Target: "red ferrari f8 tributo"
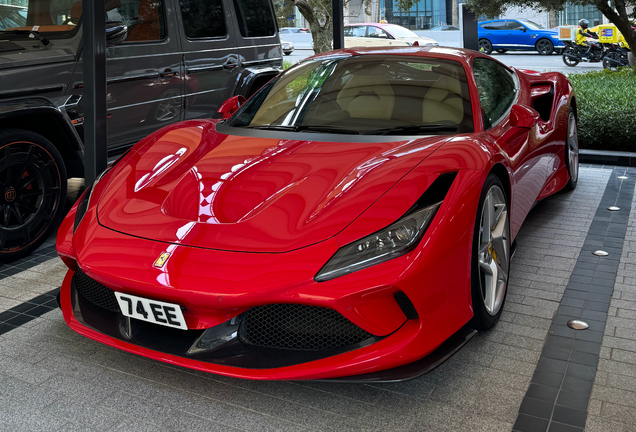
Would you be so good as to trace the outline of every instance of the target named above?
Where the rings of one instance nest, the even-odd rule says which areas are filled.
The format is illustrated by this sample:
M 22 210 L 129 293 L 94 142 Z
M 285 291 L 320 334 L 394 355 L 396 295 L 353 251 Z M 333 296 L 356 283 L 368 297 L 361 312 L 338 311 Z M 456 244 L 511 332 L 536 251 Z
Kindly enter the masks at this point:
M 562 74 L 512 69 L 479 52 L 441 47 L 392 47 L 341 50 L 314 56 L 280 74 L 246 102 L 235 96 L 219 109 L 225 120 L 187 121 L 164 128 L 142 140 L 103 173 L 85 192 L 58 230 L 57 250 L 69 269 L 59 297 L 66 322 L 75 331 L 102 343 L 158 360 L 229 376 L 256 379 L 321 379 L 367 381 L 396 381 L 424 374 L 454 353 L 478 330 L 490 329 L 499 319 L 506 296 L 512 247 L 521 225 L 535 202 L 564 188 L 575 188 L 578 174 L 577 110 L 572 86 Z

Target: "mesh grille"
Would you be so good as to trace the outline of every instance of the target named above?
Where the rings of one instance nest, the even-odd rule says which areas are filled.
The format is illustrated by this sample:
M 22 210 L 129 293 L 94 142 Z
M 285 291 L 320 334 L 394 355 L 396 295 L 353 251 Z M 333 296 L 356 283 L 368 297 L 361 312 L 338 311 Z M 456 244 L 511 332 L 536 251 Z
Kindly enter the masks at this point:
M 99 283 L 89 277 L 78 268 L 74 276 L 75 280 L 75 286 L 77 290 L 82 296 L 95 305 L 114 312 L 119 312 L 120 310 L 114 291 Z
M 273 348 L 296 350 L 327 350 L 340 348 L 361 342 L 374 336 L 349 321 L 335 310 L 313 306 L 293 304 L 275 304 L 251 308 L 246 312 L 239 328 L 239 337 L 244 343 L 254 345 Z

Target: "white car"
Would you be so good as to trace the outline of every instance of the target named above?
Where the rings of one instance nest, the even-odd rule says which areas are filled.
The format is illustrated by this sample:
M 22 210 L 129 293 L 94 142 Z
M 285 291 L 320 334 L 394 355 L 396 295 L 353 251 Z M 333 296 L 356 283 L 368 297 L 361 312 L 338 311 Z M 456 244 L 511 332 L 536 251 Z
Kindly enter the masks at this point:
M 294 47 L 293 43 L 289 42 L 290 41 L 281 40 L 281 43 L 282 49 L 285 55 L 289 55 L 294 51 Z
M 424 46 L 438 46 L 439 44 L 433 39 L 420 36 L 410 30 L 398 25 L 393 24 L 371 23 L 345 25 L 344 30 L 345 48 L 372 46 L 411 46 L 415 45 Z

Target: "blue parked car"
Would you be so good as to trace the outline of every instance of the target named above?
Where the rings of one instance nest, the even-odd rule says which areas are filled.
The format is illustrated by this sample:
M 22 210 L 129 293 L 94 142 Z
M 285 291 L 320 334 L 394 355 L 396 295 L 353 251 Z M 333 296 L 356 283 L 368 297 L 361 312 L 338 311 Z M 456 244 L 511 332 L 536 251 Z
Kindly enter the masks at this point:
M 479 46 L 480 50 L 486 54 L 491 54 L 493 50 L 503 53 L 509 50 L 536 50 L 542 55 L 549 55 L 562 49 L 564 45 L 558 38 L 558 31 L 547 29 L 531 21 L 524 19 L 500 19 L 495 20 L 480 22 L 478 28 Z

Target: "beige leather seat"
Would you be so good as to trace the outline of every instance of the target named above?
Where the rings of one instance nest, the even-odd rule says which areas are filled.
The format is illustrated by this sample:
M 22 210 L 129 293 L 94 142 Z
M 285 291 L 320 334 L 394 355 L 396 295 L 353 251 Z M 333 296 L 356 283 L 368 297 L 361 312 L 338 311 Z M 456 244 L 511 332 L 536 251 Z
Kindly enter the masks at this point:
M 337 97 L 337 102 L 343 110 L 348 111 L 351 117 L 358 118 L 390 119 L 394 110 L 395 99 L 394 94 L 388 82 L 383 75 L 384 69 L 378 69 L 377 71 L 371 70 L 365 70 L 363 74 L 356 74 L 346 83 L 340 92 Z
M 460 124 L 464 116 L 463 102 L 460 81 L 452 76 L 448 75 L 442 75 L 426 94 L 423 101 L 422 114 L 422 121 L 426 123 L 433 123 L 443 121 L 451 121 Z

